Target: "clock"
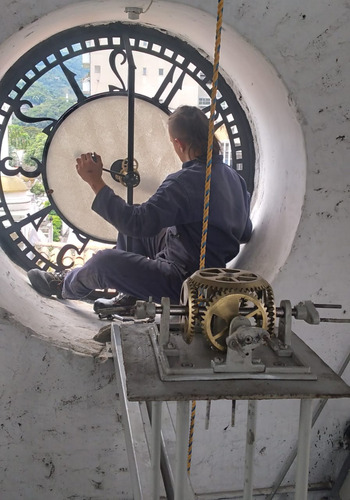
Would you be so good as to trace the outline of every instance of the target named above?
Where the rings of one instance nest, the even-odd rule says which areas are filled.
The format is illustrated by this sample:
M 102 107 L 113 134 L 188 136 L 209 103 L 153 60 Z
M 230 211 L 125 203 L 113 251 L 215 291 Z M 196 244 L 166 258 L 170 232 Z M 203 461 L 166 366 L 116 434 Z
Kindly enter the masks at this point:
M 36 267 L 46 270 L 60 270 L 73 266 L 92 244 L 113 245 L 116 239 L 116 230 L 91 211 L 93 192 L 78 176 L 75 169 L 75 158 L 88 151 L 96 152 L 102 156 L 104 164 L 103 178 L 110 187 L 130 203 L 141 203 L 149 198 L 167 175 L 181 167 L 168 138 L 167 117 L 180 104 L 198 105 L 209 116 L 213 68 L 208 56 L 185 41 L 161 30 L 136 24 L 116 23 L 82 26 L 61 32 L 40 43 L 22 56 L 6 73 L 0 83 L 0 136 L 1 148 L 0 173 L 0 244 L 12 260 L 26 270 Z M 232 88 L 220 73 L 217 94 L 215 128 L 223 147 L 224 160 L 244 178 L 251 194 L 254 188 L 255 151 L 251 129 L 245 112 Z M 9 126 L 14 123 L 23 127 L 34 126 L 39 128 L 44 138 L 42 150 L 31 157 L 32 167 L 26 167 L 23 163 L 13 165 L 13 156 L 8 152 L 7 141 Z M 9 200 L 4 181 L 16 176 L 29 182 L 40 181 L 45 189 L 39 205 L 34 205 L 19 217 L 13 200 Z M 69 238 L 60 242 L 57 249 L 48 254 L 32 235 L 38 234 L 53 212 L 57 214 L 68 230 Z M 52 107 L 48 114 L 42 111 L 35 98 L 43 82 L 50 78 L 52 82 L 58 75 L 65 84 L 66 106 Z M 77 64 L 86 69 L 85 74 L 76 70 Z

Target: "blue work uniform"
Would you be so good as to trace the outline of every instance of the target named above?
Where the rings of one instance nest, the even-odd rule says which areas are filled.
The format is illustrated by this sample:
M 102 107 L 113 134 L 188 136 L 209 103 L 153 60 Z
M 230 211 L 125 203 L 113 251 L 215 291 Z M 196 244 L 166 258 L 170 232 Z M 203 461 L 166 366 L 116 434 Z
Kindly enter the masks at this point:
M 99 251 L 81 268 L 75 269 L 66 276 L 63 291 L 63 298 L 82 298 L 95 289 L 111 288 L 145 300 L 151 296 L 158 303 L 163 296 L 169 297 L 173 303 L 178 303 L 183 281 L 199 268 L 203 218 L 204 191 L 206 172 L 206 162 L 199 159 L 184 162 L 181 170 L 168 176 L 149 200 L 139 205 L 129 205 L 108 186 L 104 186 L 97 194 L 92 205 L 92 209 L 115 227 L 120 232 L 116 248 Z M 250 197 L 244 180 L 237 172 L 222 161 L 221 155 L 214 155 L 211 176 L 209 219 L 207 237 L 205 267 L 223 267 L 238 254 L 240 245 L 249 241 L 252 230 L 250 215 Z M 126 252 L 125 237 L 129 237 L 132 246 Z

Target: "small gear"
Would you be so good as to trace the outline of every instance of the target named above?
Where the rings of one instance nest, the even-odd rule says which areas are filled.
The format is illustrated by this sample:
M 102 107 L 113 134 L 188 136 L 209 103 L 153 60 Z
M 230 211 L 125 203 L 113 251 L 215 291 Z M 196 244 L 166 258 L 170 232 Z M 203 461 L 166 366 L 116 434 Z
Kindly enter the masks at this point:
M 233 318 L 242 315 L 253 322 L 253 326 L 257 326 L 267 330 L 268 322 L 268 318 L 267 311 L 263 303 L 256 297 L 249 294 L 235 293 L 225 295 L 216 297 L 207 308 L 203 318 L 203 333 L 211 345 L 219 351 L 224 352 L 227 350 L 226 341 L 229 331 L 230 324 Z M 244 309 L 249 309 L 249 313 L 244 313 Z
M 270 286 L 265 290 L 264 295 L 265 293 L 264 303 L 267 311 L 268 319 L 267 331 L 272 335 L 274 334 L 274 331 L 276 319 L 276 308 L 274 300 L 274 296 L 272 288 Z
M 183 331 L 183 337 L 186 343 L 190 344 L 192 341 L 194 336 L 200 329 L 201 322 L 202 318 L 202 313 L 200 305 L 200 302 L 203 302 L 203 299 L 199 299 L 200 294 L 196 285 L 188 278 L 183 284 L 181 292 L 181 296 L 180 301 L 181 305 L 186 306 L 187 310 L 187 315 L 182 317 Z

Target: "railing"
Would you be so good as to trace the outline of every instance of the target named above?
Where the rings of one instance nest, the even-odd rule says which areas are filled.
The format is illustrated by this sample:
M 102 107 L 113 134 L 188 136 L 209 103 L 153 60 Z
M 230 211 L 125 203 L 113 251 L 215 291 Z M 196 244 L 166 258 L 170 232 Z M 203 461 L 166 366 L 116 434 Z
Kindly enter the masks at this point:
M 100 244 L 95 242 L 90 244 L 80 253 L 79 253 L 77 249 L 71 248 L 68 246 L 66 251 L 62 260 L 64 267 L 68 268 L 72 268 L 84 265 L 86 261 L 90 259 L 97 251 L 107 248 L 111 248 L 113 245 Z M 67 246 L 67 243 L 63 242 L 50 242 L 46 243 L 40 243 L 35 245 L 36 250 L 42 255 L 46 258 L 52 262 L 57 262 L 57 256 L 59 252 L 63 247 Z

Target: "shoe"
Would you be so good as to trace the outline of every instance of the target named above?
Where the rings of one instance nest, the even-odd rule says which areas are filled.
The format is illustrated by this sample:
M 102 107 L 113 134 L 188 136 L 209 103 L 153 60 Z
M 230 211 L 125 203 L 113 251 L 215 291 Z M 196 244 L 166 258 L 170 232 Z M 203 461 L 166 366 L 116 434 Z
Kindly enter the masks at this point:
M 65 276 L 68 272 L 64 271 L 54 273 L 48 272 L 38 269 L 32 269 L 28 271 L 27 275 L 32 286 L 37 292 L 44 296 L 49 297 L 55 295 L 59 298 L 62 298 L 62 290 Z
M 112 308 L 116 308 L 116 313 L 121 314 L 126 313 L 130 313 L 133 307 L 138 299 L 134 297 L 120 292 L 114 298 L 110 299 L 98 298 L 100 299 L 95 300 L 93 308 L 96 313 L 102 312 L 107 309 Z

